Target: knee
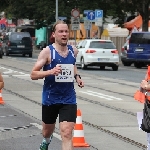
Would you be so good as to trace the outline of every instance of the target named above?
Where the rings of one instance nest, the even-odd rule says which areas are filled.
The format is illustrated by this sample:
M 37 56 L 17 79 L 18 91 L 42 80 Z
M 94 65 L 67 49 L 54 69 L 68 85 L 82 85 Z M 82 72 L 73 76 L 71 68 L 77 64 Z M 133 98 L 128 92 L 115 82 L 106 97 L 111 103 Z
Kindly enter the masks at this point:
M 62 139 L 68 139 L 68 140 L 72 138 L 72 129 L 66 128 L 65 129 L 61 129 L 61 133 Z

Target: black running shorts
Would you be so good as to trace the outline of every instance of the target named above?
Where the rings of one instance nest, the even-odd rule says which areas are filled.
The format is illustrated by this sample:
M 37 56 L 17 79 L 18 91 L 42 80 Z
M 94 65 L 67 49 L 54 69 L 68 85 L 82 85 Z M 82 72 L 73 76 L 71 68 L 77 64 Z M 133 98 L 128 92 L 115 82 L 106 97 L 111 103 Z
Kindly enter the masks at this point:
M 55 123 L 58 116 L 59 114 L 59 122 L 67 121 L 70 122 L 76 122 L 77 112 L 77 105 L 75 104 L 55 104 L 51 105 L 48 105 L 50 106 L 44 105 L 42 105 L 42 121 L 46 124 L 53 124 Z

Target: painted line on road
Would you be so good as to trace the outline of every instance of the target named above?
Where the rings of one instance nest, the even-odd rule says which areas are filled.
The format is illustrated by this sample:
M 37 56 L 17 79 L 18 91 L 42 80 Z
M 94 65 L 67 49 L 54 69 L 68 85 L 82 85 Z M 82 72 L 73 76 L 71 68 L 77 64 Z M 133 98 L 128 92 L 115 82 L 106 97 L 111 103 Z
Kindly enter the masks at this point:
M 24 74 L 22 75 L 13 75 L 11 76 L 20 77 L 29 77 L 31 75 L 29 74 Z
M 27 59 L 35 61 L 37 61 L 37 59 L 29 58 L 27 58 Z
M 7 68 L 0 66 L 0 69 L 7 69 Z
M 122 100 L 123 100 L 123 99 L 112 96 L 101 93 L 93 92 L 95 91 L 91 91 L 87 90 L 89 91 L 84 92 L 86 91 L 79 91 L 79 92 L 93 96 L 99 97 L 100 98 L 104 98 L 104 99 L 112 101 L 113 100 L 120 100 L 118 101 Z
M 39 129 L 42 130 L 42 125 L 40 125 L 37 123 L 31 123 L 29 124 L 33 125 Z M 53 136 L 60 140 L 62 140 L 60 135 L 56 133 L 53 133 Z
M 9 69 L 6 70 L 9 70 L 2 73 L 5 74 L 9 74 L 13 73 L 13 70 Z
M 5 74 L 1 75 L 5 78 L 6 77 L 11 77 L 8 75 L 3 75 Z
M 0 69 L 2 69 L 6 71 L 1 71 L 1 73 L 3 73 L 4 75 L 8 75 L 11 74 L 9 75 L 18 77 L 21 76 L 19 77 L 25 76 L 30 76 L 30 75 L 23 72 L 16 71 L 11 69 L 0 66 Z

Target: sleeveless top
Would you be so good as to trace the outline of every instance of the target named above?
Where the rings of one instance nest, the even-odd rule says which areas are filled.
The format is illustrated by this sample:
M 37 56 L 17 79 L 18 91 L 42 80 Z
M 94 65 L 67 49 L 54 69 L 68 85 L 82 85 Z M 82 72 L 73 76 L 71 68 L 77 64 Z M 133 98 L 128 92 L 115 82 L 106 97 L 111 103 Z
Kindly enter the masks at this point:
M 42 98 L 42 105 L 63 104 L 76 104 L 76 95 L 74 87 L 74 82 L 55 82 L 55 75 L 50 75 L 46 77 L 45 78 L 43 87 Z M 51 54 L 51 63 L 43 66 L 43 71 L 49 70 L 54 68 L 57 64 L 71 64 L 75 65 L 75 61 L 76 61 L 74 54 L 74 51 L 71 45 L 67 45 L 69 51 L 67 56 L 65 57 L 60 56 L 59 54 L 52 45 L 49 45 L 50 50 Z

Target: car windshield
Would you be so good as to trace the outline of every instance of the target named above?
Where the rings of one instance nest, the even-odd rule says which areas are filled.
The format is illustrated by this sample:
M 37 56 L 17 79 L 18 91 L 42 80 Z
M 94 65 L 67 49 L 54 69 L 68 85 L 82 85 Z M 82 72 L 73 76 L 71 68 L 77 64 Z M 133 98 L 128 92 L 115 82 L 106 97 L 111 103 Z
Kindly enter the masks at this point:
M 141 44 L 150 44 L 150 33 L 134 33 L 131 35 L 130 42 L 130 43 Z
M 129 45 L 129 41 L 125 41 L 127 42 L 123 45 L 125 46 Z
M 89 48 L 97 48 L 110 49 L 115 49 L 116 48 L 114 44 L 110 41 L 94 41 L 90 42 L 90 44 Z
M 10 40 L 30 40 L 30 36 L 27 34 L 13 34 L 10 36 Z
M 77 48 L 81 48 L 80 47 L 83 41 L 80 41 L 77 46 Z

